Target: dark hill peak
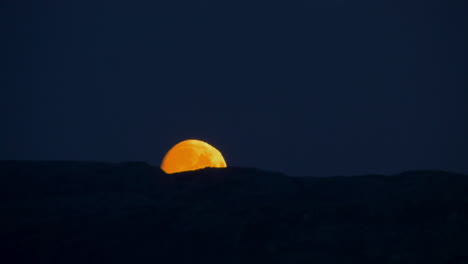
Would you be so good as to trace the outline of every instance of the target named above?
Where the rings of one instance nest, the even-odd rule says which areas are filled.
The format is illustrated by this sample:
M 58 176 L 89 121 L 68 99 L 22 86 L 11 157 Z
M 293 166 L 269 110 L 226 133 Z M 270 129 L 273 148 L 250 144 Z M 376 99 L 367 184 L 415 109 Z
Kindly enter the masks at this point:
M 44 161 L 0 161 L 0 209 L 2 213 L 0 229 L 0 253 L 2 263 L 361 263 L 468 263 L 468 176 L 459 174 L 437 171 L 406 172 L 390 176 L 373 175 L 350 177 L 309 177 L 295 178 L 279 173 L 250 168 L 205 169 L 169 175 L 157 168 L 141 162 L 109 163 L 98 162 Z

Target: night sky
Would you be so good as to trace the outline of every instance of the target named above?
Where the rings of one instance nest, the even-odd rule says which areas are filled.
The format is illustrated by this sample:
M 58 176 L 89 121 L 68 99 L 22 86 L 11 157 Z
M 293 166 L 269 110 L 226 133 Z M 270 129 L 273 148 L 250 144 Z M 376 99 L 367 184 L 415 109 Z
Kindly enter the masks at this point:
M 241 1 L 207 1 L 187 3 L 172 1 L 171 5 L 162 5 L 157 1 L 90 0 L 58 1 L 1 1 L 0 6 L 1 42 L 0 73 L 0 159 L 53 160 L 144 161 L 158 166 L 167 150 L 181 140 L 192 138 L 203 140 L 219 148 L 230 166 L 254 167 L 297 175 L 319 176 L 393 173 L 416 169 L 437 169 L 468 173 L 468 2 L 464 0 L 355 0 L 325 0 L 288 3 Z

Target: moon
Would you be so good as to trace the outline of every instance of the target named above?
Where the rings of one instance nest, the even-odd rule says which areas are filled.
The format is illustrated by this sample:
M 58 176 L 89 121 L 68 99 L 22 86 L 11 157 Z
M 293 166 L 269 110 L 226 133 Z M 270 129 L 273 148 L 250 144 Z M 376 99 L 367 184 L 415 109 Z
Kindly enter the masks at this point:
M 180 142 L 171 148 L 166 154 L 161 164 L 161 169 L 168 174 L 201 169 L 208 167 L 221 168 L 226 168 L 227 165 L 220 151 L 214 147 L 207 143 L 199 140 L 189 139 Z

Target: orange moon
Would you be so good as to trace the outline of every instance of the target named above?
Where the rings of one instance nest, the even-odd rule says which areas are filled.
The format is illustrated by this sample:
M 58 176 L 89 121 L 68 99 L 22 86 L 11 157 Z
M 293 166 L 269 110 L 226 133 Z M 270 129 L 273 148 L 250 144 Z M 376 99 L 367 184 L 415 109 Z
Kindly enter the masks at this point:
M 161 164 L 161 169 L 165 172 L 169 174 L 180 172 L 196 170 L 208 167 L 223 168 L 227 167 L 227 165 L 220 151 L 219 151 L 214 147 L 207 143 L 199 140 L 189 139 L 178 143 L 169 150 L 165 156 Z

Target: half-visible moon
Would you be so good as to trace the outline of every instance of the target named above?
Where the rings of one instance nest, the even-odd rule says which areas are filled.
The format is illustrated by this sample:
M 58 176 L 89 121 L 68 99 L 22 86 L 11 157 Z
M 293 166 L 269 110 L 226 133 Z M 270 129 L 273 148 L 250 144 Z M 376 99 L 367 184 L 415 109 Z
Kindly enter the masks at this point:
M 170 149 L 165 156 L 161 164 L 161 169 L 168 174 L 187 171 L 196 170 L 208 167 L 221 168 L 228 167 L 220 151 L 214 147 L 207 143 L 199 140 L 189 139 L 190 140 L 185 140 L 177 144 Z

